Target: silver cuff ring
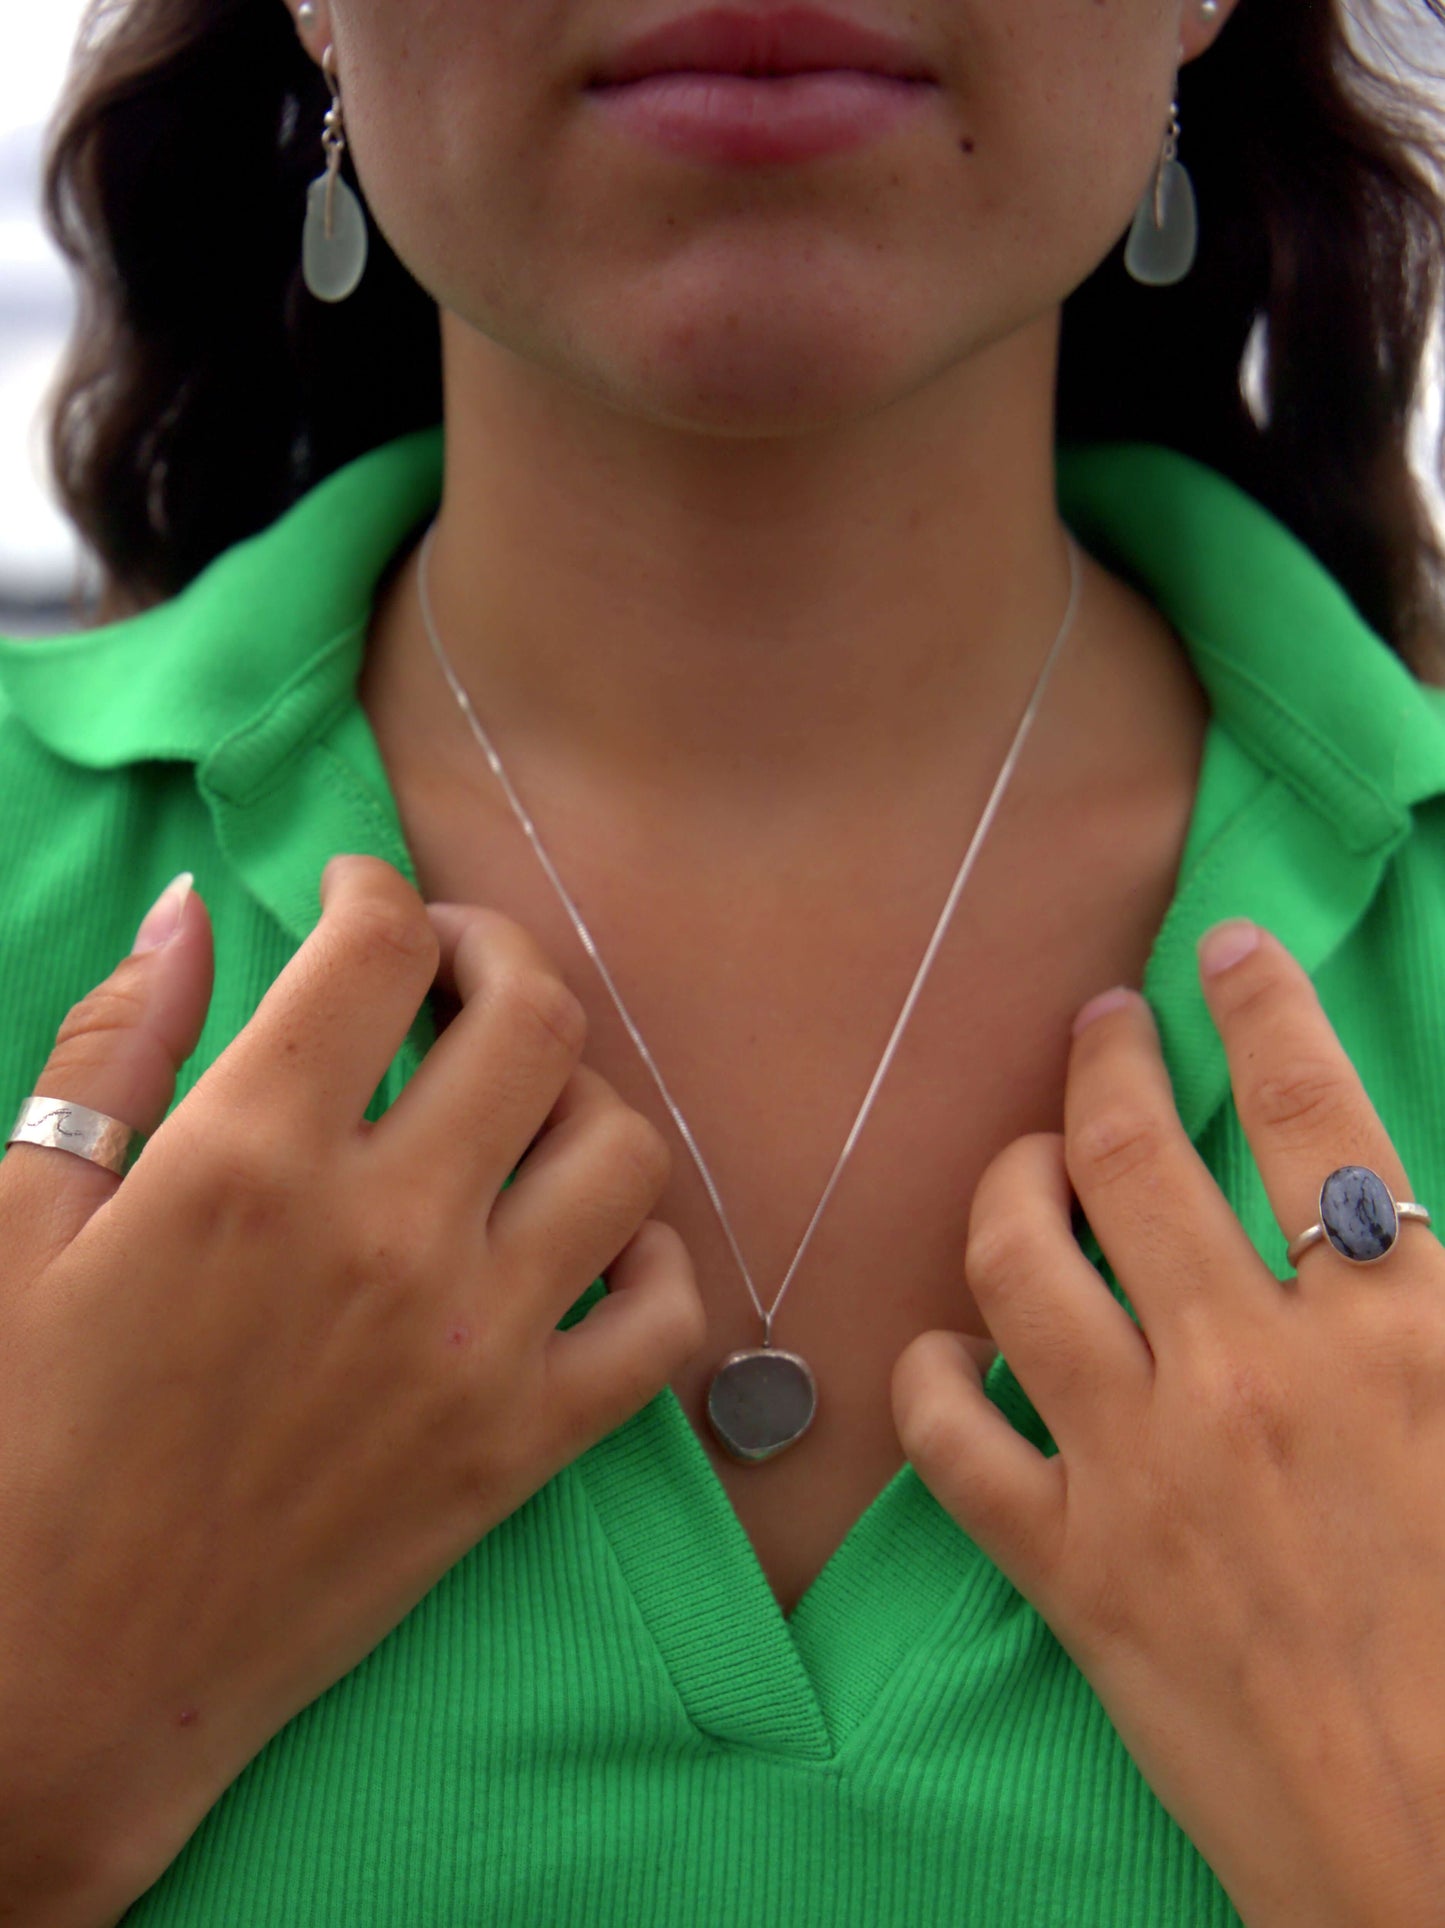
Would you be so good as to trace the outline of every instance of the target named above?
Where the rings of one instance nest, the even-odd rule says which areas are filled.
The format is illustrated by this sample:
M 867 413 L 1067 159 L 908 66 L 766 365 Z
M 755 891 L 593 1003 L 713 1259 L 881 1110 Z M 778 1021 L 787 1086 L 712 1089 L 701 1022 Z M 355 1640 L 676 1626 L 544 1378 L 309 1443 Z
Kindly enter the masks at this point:
M 24 1101 L 6 1144 L 25 1143 L 47 1146 L 71 1153 L 123 1177 L 125 1173 L 127 1150 L 140 1134 L 122 1122 L 96 1110 L 68 1101 L 34 1094 Z
M 1318 1221 L 1288 1245 L 1287 1262 L 1294 1267 L 1302 1253 L 1326 1239 L 1337 1253 L 1356 1264 L 1374 1264 L 1386 1257 L 1396 1244 L 1403 1221 L 1411 1218 L 1429 1226 L 1431 1213 L 1419 1203 L 1396 1200 L 1378 1173 L 1364 1166 L 1343 1166 L 1332 1171 L 1323 1182 L 1319 1193 Z

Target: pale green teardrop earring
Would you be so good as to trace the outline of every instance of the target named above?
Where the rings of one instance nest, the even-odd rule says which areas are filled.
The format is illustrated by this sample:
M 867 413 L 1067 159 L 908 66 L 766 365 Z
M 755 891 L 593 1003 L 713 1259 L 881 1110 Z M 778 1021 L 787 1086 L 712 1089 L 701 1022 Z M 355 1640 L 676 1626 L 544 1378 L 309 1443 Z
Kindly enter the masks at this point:
M 1171 104 L 1169 126 L 1151 187 L 1140 202 L 1128 239 L 1124 259 L 1125 268 L 1136 281 L 1153 286 L 1173 285 L 1188 275 L 1196 256 L 1198 228 L 1195 195 L 1189 173 L 1176 157 L 1180 127 L 1177 98 Z
M 303 275 L 307 288 L 317 299 L 334 304 L 351 296 L 364 274 L 369 244 L 367 225 L 360 201 L 338 172 L 345 149 L 344 123 L 333 46 L 326 46 L 321 66 L 332 92 L 332 103 L 325 118 L 322 142 L 326 157 L 326 170 L 308 188 L 302 250 Z

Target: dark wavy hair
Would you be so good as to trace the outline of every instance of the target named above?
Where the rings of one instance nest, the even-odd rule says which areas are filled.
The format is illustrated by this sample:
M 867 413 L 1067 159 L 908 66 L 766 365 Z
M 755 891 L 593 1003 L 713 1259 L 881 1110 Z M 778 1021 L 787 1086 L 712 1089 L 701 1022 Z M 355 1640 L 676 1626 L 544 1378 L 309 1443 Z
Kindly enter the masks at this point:
M 174 594 L 226 547 L 259 530 L 332 470 L 388 439 L 442 418 L 437 309 L 376 233 L 366 279 L 350 302 L 329 308 L 305 295 L 297 267 L 306 185 L 320 171 L 320 130 L 329 95 L 278 0 L 93 0 L 47 145 L 46 222 L 76 272 L 81 303 L 51 415 L 51 459 L 63 503 L 105 572 L 99 618 L 141 608 Z M 1172 288 L 1141 287 L 1122 268 L 1123 241 L 1064 304 L 1057 414 L 1058 440 L 1137 439 L 1167 444 L 1219 469 L 1276 514 L 1339 580 L 1364 617 L 1421 676 L 1445 675 L 1445 552 L 1410 451 L 1445 278 L 1445 140 L 1430 107 L 1425 51 L 1445 52 L 1444 0 L 1244 0 L 1213 46 L 1180 72 L 1181 149 L 1200 202 L 1200 249 L 1192 274 Z M 1445 433 L 1430 450 L 1434 475 L 1445 465 Z

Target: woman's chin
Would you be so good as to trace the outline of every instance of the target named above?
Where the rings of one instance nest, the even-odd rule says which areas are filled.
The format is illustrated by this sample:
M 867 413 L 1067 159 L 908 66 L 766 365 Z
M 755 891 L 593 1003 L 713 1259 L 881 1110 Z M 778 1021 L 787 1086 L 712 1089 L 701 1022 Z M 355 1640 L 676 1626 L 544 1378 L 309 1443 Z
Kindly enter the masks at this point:
M 793 329 L 740 326 L 735 315 L 732 325 L 719 327 L 716 317 L 690 319 L 667 326 L 644 339 L 600 349 L 596 361 L 602 392 L 615 404 L 669 426 L 740 437 L 788 436 L 821 430 L 872 414 L 912 391 L 932 367 L 926 343 L 912 359 L 900 353 L 900 341 L 849 341 L 842 330 L 830 336 L 815 322 Z

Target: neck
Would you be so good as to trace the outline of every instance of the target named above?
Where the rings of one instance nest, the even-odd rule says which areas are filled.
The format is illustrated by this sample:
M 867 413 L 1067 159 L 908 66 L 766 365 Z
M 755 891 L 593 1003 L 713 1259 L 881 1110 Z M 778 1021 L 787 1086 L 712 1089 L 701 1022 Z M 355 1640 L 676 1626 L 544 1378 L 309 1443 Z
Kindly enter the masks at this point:
M 806 436 L 750 440 L 686 435 L 592 406 L 474 336 L 448 343 L 446 481 L 432 546 L 429 599 L 450 663 L 508 764 L 535 756 L 563 762 L 583 784 L 736 798 L 740 786 L 762 810 L 827 787 L 880 790 L 975 759 L 981 766 L 1006 746 L 1068 608 L 1069 547 L 1056 510 L 1051 397 L 1057 327 L 1025 329 L 876 417 Z M 417 739 L 455 745 L 459 763 L 476 756 L 424 636 L 412 555 L 379 605 L 367 672 L 375 704 L 416 710 Z M 1089 622 L 1087 587 L 1074 626 Z

